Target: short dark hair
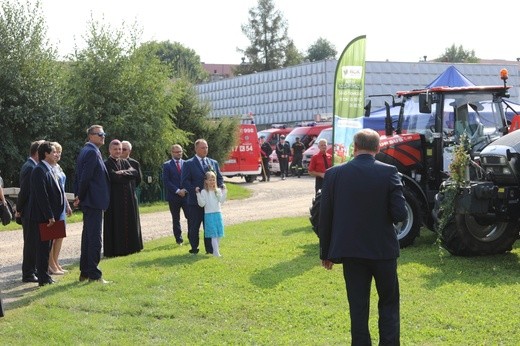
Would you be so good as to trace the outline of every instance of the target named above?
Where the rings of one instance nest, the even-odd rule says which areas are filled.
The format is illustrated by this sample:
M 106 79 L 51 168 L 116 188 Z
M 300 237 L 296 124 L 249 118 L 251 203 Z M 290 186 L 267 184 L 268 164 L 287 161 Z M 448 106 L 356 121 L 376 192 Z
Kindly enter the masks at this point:
M 354 142 L 358 150 L 364 150 L 372 152 L 378 152 L 379 148 L 380 138 L 379 134 L 375 131 L 371 129 L 363 129 L 355 134 L 354 138 Z
M 37 153 L 39 145 L 45 141 L 43 140 L 39 140 L 31 143 L 30 150 L 30 156 L 32 156 Z
M 49 141 L 45 141 L 39 145 L 38 148 L 38 156 L 40 161 L 44 160 L 45 158 L 45 154 L 47 153 L 51 153 L 53 149 L 54 145 Z

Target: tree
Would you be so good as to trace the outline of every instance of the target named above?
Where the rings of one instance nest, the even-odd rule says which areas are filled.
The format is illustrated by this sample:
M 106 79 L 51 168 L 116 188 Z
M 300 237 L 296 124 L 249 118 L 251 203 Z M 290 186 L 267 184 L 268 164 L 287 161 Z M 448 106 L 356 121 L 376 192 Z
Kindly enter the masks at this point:
M 56 51 L 49 44 L 46 38 L 46 28 L 38 1 L 34 6 L 14 4 L 9 1 L 3 1 L 0 6 L 0 128 L 3 129 L 0 150 L 0 165 L 6 186 L 18 186 L 18 176 L 20 167 L 27 157 L 30 143 L 35 140 L 44 138 L 52 140 L 56 133 L 56 128 L 60 122 L 59 118 L 60 90 L 56 82 L 59 71 L 56 61 Z
M 306 57 L 305 58 L 310 61 L 318 61 L 328 59 L 335 59 L 337 52 L 335 47 L 332 43 L 325 39 L 320 37 L 319 39 L 308 48 Z
M 280 11 L 274 9 L 274 0 L 258 0 L 258 7 L 249 9 L 249 23 L 246 25 L 242 25 L 242 32 L 247 36 L 251 43 L 251 45 L 245 49 L 236 49 L 241 52 L 250 63 L 239 66 L 235 72 L 242 73 L 242 74 L 276 69 L 284 66 L 287 60 L 286 58 L 287 48 L 290 42 L 288 35 L 288 26 Z
M 183 78 L 175 82 L 175 94 L 179 96 L 179 105 L 176 109 L 174 120 L 179 128 L 189 129 L 188 137 L 189 142 L 180 144 L 187 144 L 184 149 L 186 157 L 190 157 L 195 154 L 194 147 L 194 143 L 197 139 L 202 138 L 206 139 L 210 150 L 209 155 L 220 163 L 222 163 L 227 159 L 232 148 L 238 139 L 238 130 L 239 122 L 237 117 L 226 117 L 219 119 L 209 119 L 208 115 L 210 111 L 209 104 L 200 102 L 195 89 L 191 83 Z
M 96 22 L 90 22 L 87 37 L 87 46 L 84 50 L 76 51 L 70 64 L 69 73 L 67 80 L 67 123 L 69 136 L 65 148 L 77 155 L 86 136 L 85 130 L 92 124 L 102 125 L 107 133 L 107 145 L 112 139 L 129 140 L 133 146 L 133 156 L 140 161 L 144 174 L 153 178 L 151 184 L 145 183 L 142 187 L 142 193 L 150 200 L 160 190 L 161 185 L 158 179 L 161 163 L 165 160 L 164 150 L 176 141 L 187 140 L 186 132 L 178 128 L 173 121 L 173 112 L 179 104 L 178 96 L 174 94 L 168 71 L 149 48 L 137 49 L 134 38 L 128 38 L 128 31 L 124 29 L 113 30 Z M 74 167 L 74 162 L 67 162 L 67 167 Z
M 304 59 L 303 54 L 299 52 L 295 45 L 293 41 L 289 39 L 286 47 L 285 54 L 285 61 L 283 66 L 285 67 L 297 65 L 302 63 Z
M 445 62 L 458 62 L 473 63 L 477 63 L 481 60 L 475 56 L 475 51 L 473 50 L 469 51 L 465 50 L 462 45 L 457 46 L 453 43 L 452 46 L 446 49 L 443 55 L 442 55 L 434 61 Z
M 193 83 L 199 83 L 208 80 L 209 73 L 202 68 L 200 58 L 193 49 L 188 48 L 177 42 L 172 43 L 168 41 L 156 42 L 155 40 L 142 45 L 142 48 L 150 49 L 163 63 L 167 64 L 170 70 L 170 78 L 186 78 Z

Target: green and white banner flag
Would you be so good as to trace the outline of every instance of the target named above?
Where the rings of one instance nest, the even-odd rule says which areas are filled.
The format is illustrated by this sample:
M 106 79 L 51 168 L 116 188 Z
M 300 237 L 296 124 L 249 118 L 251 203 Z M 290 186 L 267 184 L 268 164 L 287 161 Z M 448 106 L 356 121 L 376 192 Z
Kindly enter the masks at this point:
M 363 127 L 363 117 L 365 94 L 365 59 L 366 37 L 364 34 L 352 40 L 346 47 L 339 58 L 335 73 L 334 92 L 333 110 L 334 120 L 334 137 L 333 135 L 334 155 L 333 160 L 334 164 L 342 163 L 351 159 L 353 155 L 353 135 Z

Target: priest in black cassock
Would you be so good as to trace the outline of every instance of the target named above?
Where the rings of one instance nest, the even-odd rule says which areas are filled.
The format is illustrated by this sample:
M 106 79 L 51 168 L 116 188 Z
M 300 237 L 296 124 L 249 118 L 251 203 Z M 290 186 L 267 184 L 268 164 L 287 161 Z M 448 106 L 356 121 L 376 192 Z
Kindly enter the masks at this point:
M 103 239 L 104 251 L 104 256 L 109 257 L 122 256 L 137 252 L 143 249 L 142 237 L 138 221 L 138 207 L 135 195 L 135 182 L 139 175 L 138 171 L 132 168 L 128 160 L 120 158 L 122 151 L 122 145 L 120 140 L 113 140 L 109 146 L 110 157 L 104 161 L 110 177 L 111 190 L 110 197 L 110 204 L 104 215 Z

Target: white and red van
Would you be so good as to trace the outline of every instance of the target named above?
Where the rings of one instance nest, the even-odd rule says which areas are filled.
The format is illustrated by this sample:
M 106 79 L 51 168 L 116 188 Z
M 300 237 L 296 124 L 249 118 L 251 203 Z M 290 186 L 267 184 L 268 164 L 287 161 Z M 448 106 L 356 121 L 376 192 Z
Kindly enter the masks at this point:
M 233 148 L 230 154 L 229 159 L 225 161 L 221 168 L 221 175 L 228 177 L 233 177 L 237 176 L 244 177 L 246 182 L 253 182 L 261 172 L 261 166 L 262 164 L 257 132 L 256 125 L 252 124 L 241 124 L 239 130 L 240 131 L 239 144 Z

